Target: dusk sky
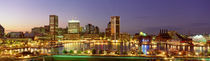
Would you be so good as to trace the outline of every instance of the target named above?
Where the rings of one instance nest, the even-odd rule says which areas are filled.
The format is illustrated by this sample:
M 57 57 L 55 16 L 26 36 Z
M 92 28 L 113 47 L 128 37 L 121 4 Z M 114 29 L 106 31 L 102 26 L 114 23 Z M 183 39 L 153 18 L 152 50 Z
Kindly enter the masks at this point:
M 79 20 L 80 20 L 81 26 L 83 26 L 89 23 L 100 27 L 100 30 L 103 31 L 107 26 L 107 24 L 110 20 L 110 16 L 120 16 L 121 22 L 121 32 L 127 32 L 133 34 L 141 31 L 149 33 L 158 33 L 161 28 L 172 30 L 176 31 L 180 33 L 210 33 L 210 0 L 0 0 L 0 24 L 5 28 L 7 32 L 14 31 L 31 31 L 31 28 L 36 27 L 44 26 L 49 24 L 49 15 L 54 14 L 54 15 L 58 15 L 59 19 L 59 27 L 65 28 L 67 25 L 69 20 L 75 17 Z

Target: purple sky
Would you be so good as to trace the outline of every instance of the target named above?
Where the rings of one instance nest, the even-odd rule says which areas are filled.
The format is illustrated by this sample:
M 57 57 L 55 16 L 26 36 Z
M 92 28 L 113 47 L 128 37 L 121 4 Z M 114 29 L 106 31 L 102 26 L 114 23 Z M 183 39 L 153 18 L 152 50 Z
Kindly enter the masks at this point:
M 82 26 L 83 26 L 89 23 L 99 26 L 101 31 L 104 31 L 105 27 L 106 27 L 108 22 L 111 19 L 108 17 L 118 15 L 116 16 L 121 16 L 121 32 L 127 32 L 132 33 L 130 34 L 136 33 L 141 31 L 149 33 L 158 33 L 160 28 L 168 29 L 177 31 L 181 33 L 210 33 L 210 0 L 0 0 L 0 24 L 1 24 L 6 28 L 7 32 L 12 31 L 30 31 L 32 27 L 37 27 L 47 25 L 49 21 L 48 17 L 50 14 L 54 14 L 59 16 L 59 27 L 66 27 L 67 25 L 68 20 L 73 19 L 71 18 L 77 17 L 79 21 L 80 19 L 81 25 Z

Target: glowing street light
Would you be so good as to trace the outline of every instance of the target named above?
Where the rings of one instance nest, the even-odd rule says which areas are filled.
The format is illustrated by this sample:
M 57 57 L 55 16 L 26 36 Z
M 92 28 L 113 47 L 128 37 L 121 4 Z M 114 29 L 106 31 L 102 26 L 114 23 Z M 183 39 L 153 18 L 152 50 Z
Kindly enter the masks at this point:
M 180 52 L 177 54 L 182 55 L 182 53 Z
M 75 49 L 74 54 L 77 54 L 77 51 Z

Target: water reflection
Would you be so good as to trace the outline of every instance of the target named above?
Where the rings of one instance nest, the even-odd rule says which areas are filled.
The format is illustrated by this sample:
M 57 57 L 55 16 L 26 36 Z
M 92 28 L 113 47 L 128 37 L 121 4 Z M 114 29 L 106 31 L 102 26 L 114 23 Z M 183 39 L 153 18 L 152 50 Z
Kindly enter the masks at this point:
M 180 51 L 185 51 L 199 53 L 208 53 L 209 51 L 209 47 L 199 46 L 188 46 L 178 45 L 162 44 L 150 44 L 152 45 L 148 44 L 138 44 L 126 42 L 114 43 L 109 42 L 105 43 L 69 43 L 63 44 L 63 47 L 49 48 L 25 48 L 9 50 L 6 50 L 0 53 L 6 53 L 11 54 L 16 52 L 19 53 L 27 51 L 34 52 L 39 52 L 41 54 L 64 54 L 63 51 L 66 50 L 68 52 L 72 50 L 75 51 L 82 51 L 82 52 L 86 51 L 90 51 L 94 50 L 98 51 L 115 52 L 119 52 L 119 54 L 123 54 L 136 53 L 142 53 L 146 55 L 148 55 L 148 52 L 151 51 L 156 50 L 169 51 L 173 50 Z M 97 53 L 98 55 L 98 52 Z
M 147 55 L 148 54 L 149 46 L 150 45 L 142 45 L 142 52 Z
M 131 43 L 127 42 L 115 43 L 108 42 L 106 43 L 68 43 L 64 44 L 64 45 L 63 49 L 59 49 L 59 51 L 65 50 L 64 49 L 68 51 L 73 50 L 81 51 L 94 50 L 92 49 L 99 50 L 112 51 L 116 51 L 114 52 L 118 51 L 122 53 L 121 54 L 124 52 L 142 52 L 142 53 L 147 55 L 148 53 L 148 51 L 155 50 L 171 51 L 169 50 L 184 51 L 192 52 L 201 53 L 207 53 L 209 49 L 208 47 L 196 46 L 188 46 L 178 45 L 162 44 L 152 44 L 154 45 L 146 44 L 147 45 L 141 44 L 143 45 L 139 44 Z

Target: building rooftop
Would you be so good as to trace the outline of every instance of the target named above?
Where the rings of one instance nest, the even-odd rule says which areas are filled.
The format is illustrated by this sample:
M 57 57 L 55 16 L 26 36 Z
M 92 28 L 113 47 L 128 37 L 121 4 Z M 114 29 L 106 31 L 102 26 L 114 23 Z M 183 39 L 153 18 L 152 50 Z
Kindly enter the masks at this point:
M 77 20 L 70 20 L 67 22 L 72 23 L 79 23 L 81 21 Z

